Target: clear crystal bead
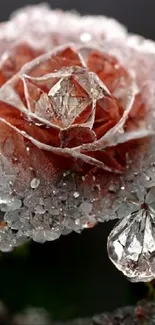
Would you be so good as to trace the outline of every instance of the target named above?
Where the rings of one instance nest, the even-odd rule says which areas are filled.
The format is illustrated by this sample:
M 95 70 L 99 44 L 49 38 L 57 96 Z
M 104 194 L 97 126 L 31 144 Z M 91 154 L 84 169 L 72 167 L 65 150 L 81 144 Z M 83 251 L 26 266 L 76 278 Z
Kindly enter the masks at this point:
M 155 187 L 152 187 L 144 196 L 143 203 L 140 204 L 136 211 L 130 214 L 118 223 L 112 231 L 109 236 L 107 245 L 109 257 L 118 269 L 124 273 L 131 281 L 136 282 L 144 281 L 145 282 L 150 281 L 155 278 L 155 194 Z

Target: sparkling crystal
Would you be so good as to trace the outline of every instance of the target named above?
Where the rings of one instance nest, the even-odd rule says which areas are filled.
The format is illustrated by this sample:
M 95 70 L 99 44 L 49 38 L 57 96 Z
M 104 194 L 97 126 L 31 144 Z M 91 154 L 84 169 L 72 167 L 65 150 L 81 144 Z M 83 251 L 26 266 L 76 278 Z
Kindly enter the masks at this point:
M 143 201 L 139 201 L 139 203 L 135 209 L 136 211 L 129 214 L 123 220 L 118 223 L 109 236 L 107 245 L 108 249 L 109 257 L 119 270 L 121 270 L 130 280 L 135 282 L 140 281 L 148 282 L 155 278 L 155 262 L 154 258 L 155 252 L 155 186 L 146 191 L 144 196 Z
M 73 196 L 76 198 L 77 198 L 81 195 L 77 192 L 74 192 Z
M 83 204 L 82 202 L 79 208 L 83 214 L 89 215 L 91 213 L 92 209 L 92 204 L 88 202 L 84 201 Z

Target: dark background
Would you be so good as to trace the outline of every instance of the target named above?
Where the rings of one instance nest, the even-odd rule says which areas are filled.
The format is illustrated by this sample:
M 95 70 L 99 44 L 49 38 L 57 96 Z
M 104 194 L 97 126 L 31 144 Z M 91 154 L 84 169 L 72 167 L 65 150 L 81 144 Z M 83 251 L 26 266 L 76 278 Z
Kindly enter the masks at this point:
M 155 39 L 155 0 L 52 0 L 47 2 L 49 2 L 53 8 L 61 8 L 66 10 L 75 9 L 85 14 L 103 14 L 109 16 L 114 17 L 123 23 L 127 26 L 130 32 L 138 33 L 148 38 Z M 4 20 L 8 18 L 9 14 L 14 10 L 25 5 L 32 4 L 36 4 L 40 2 L 45 2 L 47 1 L 27 0 L 0 0 L 0 20 Z
M 114 224 L 110 222 L 98 226 L 93 229 L 83 232 L 81 235 L 73 234 L 63 237 L 56 241 L 42 245 L 32 243 L 24 248 L 18 250 L 12 254 L 3 254 L 0 260 L 0 277 L 1 281 L 0 292 L 0 297 L 12 311 L 17 311 L 24 308 L 29 305 L 44 307 L 51 312 L 54 318 L 59 319 L 65 319 L 80 316 L 87 316 L 102 312 L 107 310 L 111 311 L 118 307 L 129 304 L 133 304 L 140 298 L 144 298 L 146 291 L 144 284 L 131 284 L 112 264 L 107 257 L 106 244 L 107 237 Z M 130 32 L 137 33 L 149 38 L 155 39 L 155 0 L 53 0 L 49 2 L 53 8 L 60 8 L 68 10 L 75 9 L 79 11 L 83 14 L 103 14 L 109 16 L 114 17 L 127 26 Z M 0 0 L 0 20 L 6 20 L 12 11 L 25 5 L 38 3 L 41 1 L 13 0 Z

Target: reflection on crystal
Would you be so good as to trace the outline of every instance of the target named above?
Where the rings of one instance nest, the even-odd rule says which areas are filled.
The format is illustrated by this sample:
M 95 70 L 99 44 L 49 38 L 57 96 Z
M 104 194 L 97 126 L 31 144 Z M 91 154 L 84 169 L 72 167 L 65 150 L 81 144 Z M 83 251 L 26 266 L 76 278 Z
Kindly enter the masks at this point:
M 59 120 L 59 122 L 61 122 L 64 127 L 67 127 L 72 124 L 76 117 L 90 104 L 91 104 L 91 101 L 88 96 L 84 89 L 81 88 L 74 78 L 74 74 L 72 77 L 68 77 L 60 79 L 51 89 L 48 94 L 48 95 L 53 106 L 53 112 L 55 116 L 55 118 Z M 85 71 L 85 78 L 87 77 L 86 81 L 89 82 L 88 77 L 88 75 Z M 79 73 L 83 73 L 84 75 L 84 70 L 81 69 Z M 102 95 L 103 97 L 103 92 Z
M 143 281 L 145 282 L 150 281 L 155 278 L 155 186 L 147 190 L 143 198 L 143 202 L 139 199 L 139 205 L 137 205 L 137 210 L 129 214 L 121 221 L 117 224 L 110 234 L 108 240 L 108 244 L 107 244 L 109 256 L 112 261 L 120 271 L 122 271 L 131 281 L 136 282 Z

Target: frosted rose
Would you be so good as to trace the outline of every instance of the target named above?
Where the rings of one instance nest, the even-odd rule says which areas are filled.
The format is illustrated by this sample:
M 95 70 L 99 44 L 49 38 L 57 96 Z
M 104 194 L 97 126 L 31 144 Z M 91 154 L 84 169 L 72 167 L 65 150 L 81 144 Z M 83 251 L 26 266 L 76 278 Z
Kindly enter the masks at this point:
M 87 171 L 93 166 L 116 172 L 124 170 L 126 162 L 126 155 L 130 145 L 129 141 L 146 136 L 152 133 L 152 129 L 146 120 L 146 113 L 148 109 L 145 95 L 146 81 L 149 75 L 147 70 L 143 84 L 139 84 L 138 73 L 134 68 L 129 67 L 129 60 L 124 63 L 119 54 L 127 50 L 128 45 L 122 49 L 117 38 L 124 39 L 126 32 L 120 25 L 116 26 L 115 41 L 108 31 L 109 22 L 106 18 L 102 19 L 101 27 L 99 29 L 99 17 L 96 21 L 96 29 L 91 30 L 93 20 L 84 17 L 80 19 L 75 31 L 74 26 L 77 17 L 69 14 L 64 14 L 60 11 L 52 12 L 45 6 L 29 7 L 15 15 L 9 24 L 2 24 L 1 28 L 2 32 L 1 37 L 6 46 L 2 56 L 0 72 L 0 83 L 2 87 L 0 93 L 1 104 L 0 111 L 2 152 L 6 155 L 3 144 L 5 137 L 9 137 L 10 132 L 17 133 L 26 139 L 27 143 L 31 142 L 38 148 L 48 152 L 48 159 L 52 160 L 52 164 L 65 170 L 70 168 L 74 170 Z M 59 44 L 65 43 L 67 41 L 74 41 L 77 45 L 65 45 L 59 49 L 48 50 Z M 58 32 L 60 19 L 68 21 L 68 27 Z M 103 46 L 88 45 L 93 41 L 97 41 L 99 45 L 102 39 Z M 136 62 L 143 59 L 145 64 L 146 59 L 144 55 L 138 59 L 135 54 Z M 27 161 L 22 149 L 15 156 L 21 155 Z M 110 54 L 114 49 L 116 56 Z M 132 50 L 130 47 L 127 52 L 131 54 Z M 118 45 L 121 52 L 116 52 Z M 111 21 L 113 28 L 115 23 Z M 82 44 L 87 42 L 87 46 Z M 123 143 L 128 143 L 124 147 Z M 63 156 L 63 160 L 59 159 Z
M 4 214 L 0 230 L 0 250 L 9 250 L 30 238 L 40 242 L 57 239 L 61 234 L 67 234 L 73 230 L 78 232 L 84 228 L 89 228 L 95 225 L 97 221 L 103 221 L 123 216 L 121 210 L 123 197 L 121 191 L 124 186 L 124 182 L 131 184 L 131 191 L 134 183 L 126 180 L 131 164 L 135 165 L 135 174 L 141 161 L 141 157 L 136 160 L 137 153 L 141 152 L 142 156 L 147 147 L 148 138 L 154 134 L 154 67 L 155 57 L 154 44 L 148 41 L 139 41 L 139 38 L 128 35 L 125 29 L 116 22 L 103 17 L 81 17 L 75 14 L 53 11 L 44 5 L 23 9 L 13 16 L 10 22 L 3 23 L 0 27 L 0 41 L 1 45 L 0 60 L 0 166 L 1 183 L 0 188 L 0 207 Z M 145 144 L 144 148 L 140 146 L 140 142 Z
M 1 146 L 3 154 L 6 155 L 4 146 L 5 138 L 9 138 L 10 132 L 17 133 L 25 142 L 25 148 L 31 143 L 41 150 L 47 151 L 49 160 L 54 166 L 63 170 L 70 169 L 85 172 L 92 166 L 102 168 L 108 171 L 122 171 L 125 165 L 125 157 L 130 145 L 122 146 L 120 144 L 136 138 L 136 132 L 139 132 L 138 126 L 142 123 L 145 124 L 145 119 L 146 108 L 141 94 L 137 89 L 135 82 L 130 75 L 119 63 L 116 59 L 93 48 L 89 48 L 79 47 L 75 46 L 64 46 L 42 55 L 33 61 L 24 65 L 18 74 L 13 77 L 1 88 L 0 95 L 0 100 Z M 27 159 L 18 145 L 19 153 L 15 155 L 18 160 L 19 154 Z M 134 118 L 137 118 L 136 131 L 135 131 Z M 146 130 L 146 134 L 150 134 L 151 130 Z M 16 149 L 16 143 L 12 144 Z M 25 52 L 25 47 L 21 49 Z
M 109 92 L 110 85 L 114 92 L 121 87 L 126 87 L 126 82 L 131 83 L 129 76 L 125 70 L 119 65 L 116 60 L 97 51 L 91 50 L 85 63 L 81 52 L 73 48 L 67 46 L 44 55 L 24 66 L 20 73 L 7 82 L 2 88 L 0 94 L 0 114 L 1 132 L 3 132 L 3 138 L 1 135 L 2 149 L 5 137 L 9 138 L 10 131 L 16 132 L 29 142 L 33 143 L 36 147 L 49 153 L 49 159 L 52 160 L 53 164 L 62 168 L 85 169 L 86 165 L 91 165 L 103 168 L 109 170 L 122 170 L 124 162 L 124 150 L 122 147 L 122 152 L 123 156 L 121 156 L 120 147 L 109 148 L 120 128 L 124 126 L 135 100 L 134 90 L 130 90 L 127 106 L 123 107 L 122 101 L 124 97 L 118 100 Z M 100 64 L 103 75 L 100 75 L 100 70 L 96 73 L 92 72 L 94 63 L 97 68 Z M 7 125 L 8 131 L 5 129 Z M 117 62 L 117 69 L 115 68 Z

